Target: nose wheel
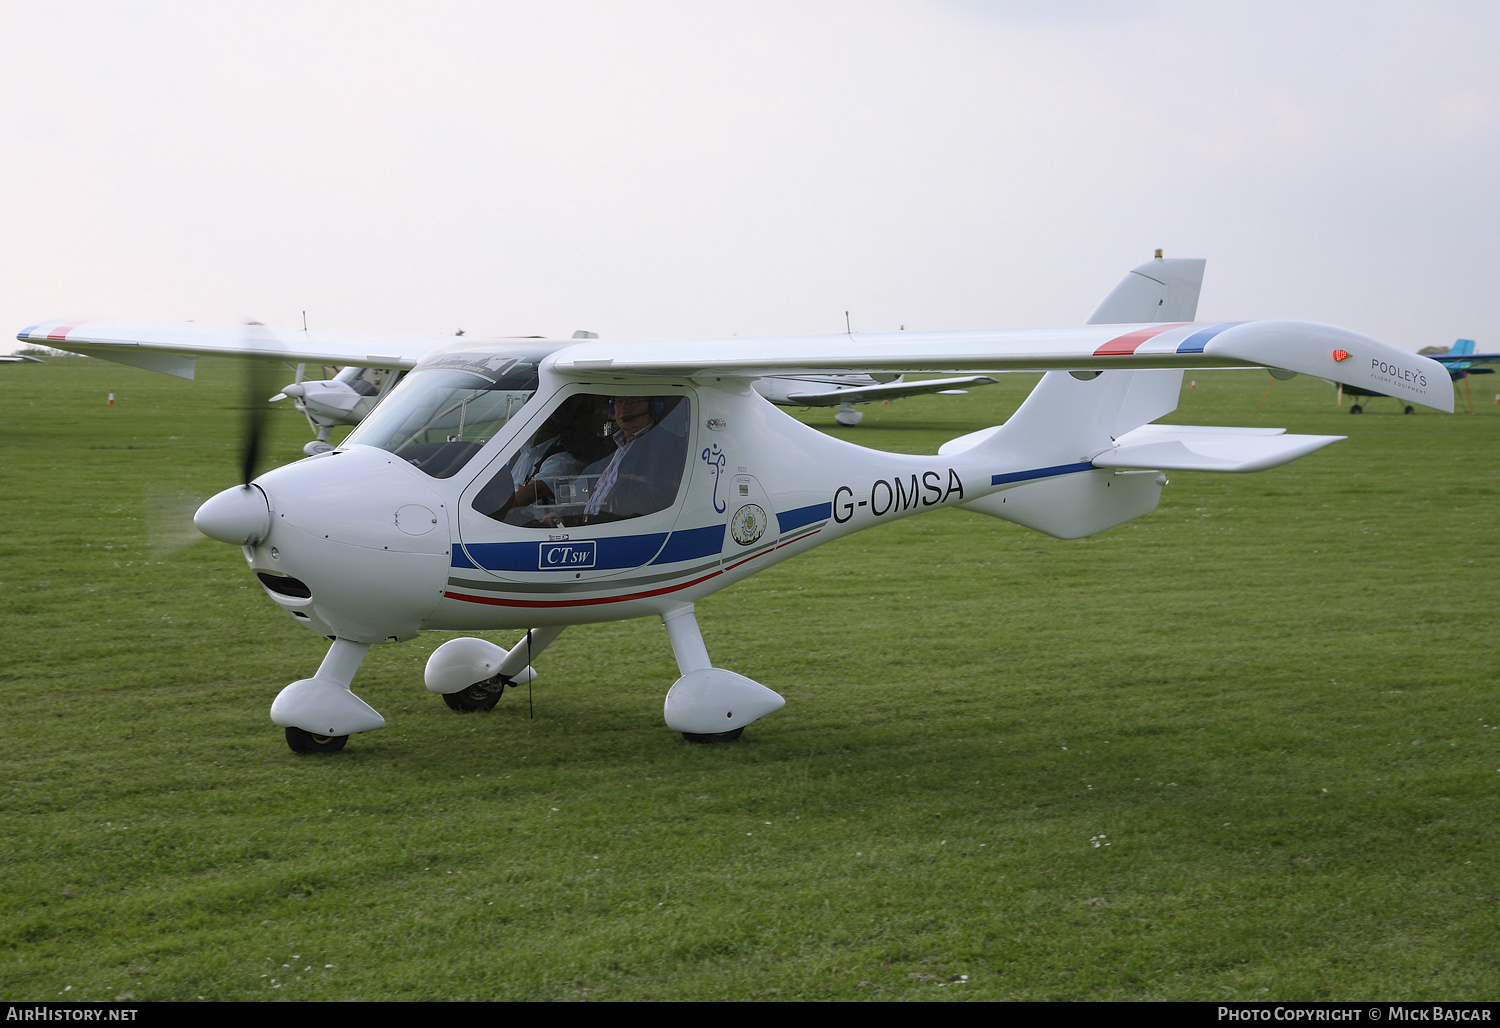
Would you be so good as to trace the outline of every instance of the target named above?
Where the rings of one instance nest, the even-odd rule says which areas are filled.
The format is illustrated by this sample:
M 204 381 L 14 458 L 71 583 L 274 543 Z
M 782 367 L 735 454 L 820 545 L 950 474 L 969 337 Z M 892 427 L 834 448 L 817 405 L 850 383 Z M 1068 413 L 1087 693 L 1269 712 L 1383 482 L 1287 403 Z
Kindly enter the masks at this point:
M 323 736 L 314 734 L 299 728 L 288 726 L 285 730 L 286 740 L 291 750 L 299 754 L 322 753 L 334 753 L 342 750 L 349 739 L 347 735 L 335 736 Z

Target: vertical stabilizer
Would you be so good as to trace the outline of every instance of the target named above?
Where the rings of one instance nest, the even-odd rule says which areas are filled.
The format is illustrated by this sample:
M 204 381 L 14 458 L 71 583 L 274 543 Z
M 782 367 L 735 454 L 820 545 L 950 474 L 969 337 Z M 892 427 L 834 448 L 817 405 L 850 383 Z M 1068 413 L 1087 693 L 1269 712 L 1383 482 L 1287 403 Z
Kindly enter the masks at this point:
M 1166 258 L 1158 257 L 1131 270 L 1107 296 L 1085 324 L 1130 324 L 1176 322 L 1191 322 L 1195 320 L 1206 260 L 1202 259 Z
M 1106 371 L 1091 379 L 1067 372 L 1049 372 L 1003 428 L 1001 435 L 1044 441 L 1058 463 L 1090 459 L 1127 432 L 1169 414 L 1177 407 L 1183 372 L 1166 370 Z M 1136 324 L 1158 322 L 1190 322 L 1195 320 L 1206 260 L 1158 257 L 1129 271 L 1094 311 L 1087 324 Z
M 1002 425 L 948 441 L 938 452 L 955 453 L 983 444 L 1001 450 L 1023 443 L 1045 465 L 1085 461 L 1113 446 L 1117 438 L 1172 412 L 1177 407 L 1183 373 L 1176 370 L 1158 369 L 1133 371 L 1048 372 L 1018 410 Z M 1191 258 L 1164 259 L 1160 256 L 1129 271 L 1094 311 L 1087 324 L 1138 324 L 1158 322 L 1192 322 L 1196 316 L 1206 260 Z

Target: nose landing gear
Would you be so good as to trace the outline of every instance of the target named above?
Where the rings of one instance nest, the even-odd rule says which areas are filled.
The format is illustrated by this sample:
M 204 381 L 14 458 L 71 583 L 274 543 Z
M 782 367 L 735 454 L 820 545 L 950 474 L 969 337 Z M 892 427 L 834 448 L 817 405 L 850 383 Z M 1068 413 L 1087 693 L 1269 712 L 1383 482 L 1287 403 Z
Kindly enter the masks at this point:
M 279 693 L 271 707 L 271 721 L 285 729 L 288 746 L 296 753 L 332 753 L 343 749 L 349 734 L 376 730 L 385 724 L 381 715 L 351 692 L 350 681 L 371 644 L 344 639 L 336 639 L 315 676 L 292 683 Z

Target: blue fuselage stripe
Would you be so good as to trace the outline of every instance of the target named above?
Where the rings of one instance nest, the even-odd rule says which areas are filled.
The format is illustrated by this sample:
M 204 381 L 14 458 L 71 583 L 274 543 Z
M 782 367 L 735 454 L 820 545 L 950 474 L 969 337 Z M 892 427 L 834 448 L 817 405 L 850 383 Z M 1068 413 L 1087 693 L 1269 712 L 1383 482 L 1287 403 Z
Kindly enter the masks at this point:
M 565 543 L 534 541 L 495 543 L 471 543 L 454 549 L 452 567 L 483 569 L 496 572 L 512 571 L 565 570 L 581 567 L 591 570 L 627 569 L 644 565 L 678 563 L 718 555 L 723 549 L 725 526 L 720 524 L 690 530 L 629 536 L 588 538 L 578 536 L 576 529 L 569 533 L 575 537 Z M 559 546 L 580 552 L 594 547 L 593 556 L 583 564 L 555 563 L 546 555 L 549 548 Z
M 1089 462 L 1081 462 L 1072 464 L 1061 465 L 1005 474 L 992 475 L 991 485 L 1000 485 L 1092 470 L 1094 466 Z
M 832 503 L 816 504 L 776 514 L 781 533 L 786 533 L 819 520 L 826 520 L 831 517 L 832 509 Z
M 651 563 L 656 564 L 666 564 L 698 559 L 709 556 L 716 556 L 723 550 L 725 525 L 719 524 L 696 529 L 674 531 L 661 551 Z

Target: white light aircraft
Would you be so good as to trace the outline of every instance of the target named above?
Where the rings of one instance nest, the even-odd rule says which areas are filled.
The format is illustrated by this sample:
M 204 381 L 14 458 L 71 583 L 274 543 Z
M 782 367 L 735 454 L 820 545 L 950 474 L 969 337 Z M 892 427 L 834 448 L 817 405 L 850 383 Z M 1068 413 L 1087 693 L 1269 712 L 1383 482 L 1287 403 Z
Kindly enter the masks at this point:
M 420 630 L 525 632 L 509 649 L 475 637 L 449 639 L 427 661 L 424 684 L 456 710 L 488 708 L 506 688 L 533 681 L 535 660 L 568 626 L 648 616 L 662 619 L 681 674 L 665 695 L 665 724 L 695 742 L 729 739 L 785 703 L 771 688 L 711 663 L 694 616 L 695 601 L 814 546 L 908 515 L 959 506 L 1067 539 L 1090 535 L 1153 511 L 1171 470 L 1244 472 L 1276 467 L 1343 437 L 1282 434 L 1283 430 L 1154 425 L 1177 406 L 1183 369 L 1260 367 L 1336 380 L 1452 412 L 1454 393 L 1442 364 L 1343 329 L 1292 321 L 1194 323 L 1203 261 L 1159 258 L 1130 271 L 1083 327 L 668 341 L 510 341 L 499 347 L 447 336 L 407 337 L 292 332 L 287 343 L 263 328 L 102 321 L 42 323 L 20 332 L 21 339 L 170 372 L 204 353 L 412 370 L 337 449 L 269 472 L 210 498 L 194 516 L 205 535 L 238 546 L 272 602 L 333 644 L 315 674 L 282 688 L 270 712 L 298 753 L 341 750 L 349 735 L 383 727 L 383 717 L 351 691 L 351 681 L 371 645 L 413 638 Z M 935 373 L 989 374 L 1020 370 L 1048 372 L 1008 422 L 951 440 L 934 456 L 908 456 L 863 448 L 807 427 L 769 404 L 752 386 L 766 376 Z

